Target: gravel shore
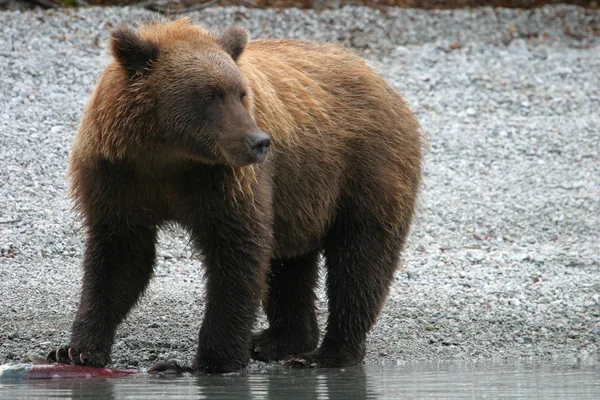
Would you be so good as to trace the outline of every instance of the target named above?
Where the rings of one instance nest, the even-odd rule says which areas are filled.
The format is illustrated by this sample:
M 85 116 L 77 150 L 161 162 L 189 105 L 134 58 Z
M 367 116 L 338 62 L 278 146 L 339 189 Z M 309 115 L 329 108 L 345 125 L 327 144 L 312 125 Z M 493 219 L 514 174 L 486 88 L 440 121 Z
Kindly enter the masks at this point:
M 426 157 L 426 173 L 418 216 L 387 304 L 368 342 L 367 362 L 461 359 L 465 360 L 564 356 L 597 357 L 600 340 L 600 75 L 600 12 L 563 5 L 527 11 L 488 8 L 446 11 L 392 10 L 384 14 L 374 9 L 349 7 L 317 14 L 311 11 L 214 8 L 190 15 L 207 27 L 222 28 L 236 21 L 248 27 L 253 37 L 296 37 L 340 42 L 360 53 L 408 98 L 430 141 Z M 106 42 L 109 28 L 121 22 L 152 18 L 157 14 L 134 8 L 90 8 L 80 10 L 0 12 L 0 316 L 0 363 L 15 362 L 27 355 L 39 355 L 67 341 L 81 281 L 82 233 L 67 198 L 66 170 L 70 146 L 85 102 L 108 57 Z M 203 310 L 202 272 L 183 231 L 176 229 L 161 233 L 156 276 L 143 300 L 119 329 L 113 353 L 114 366 L 145 368 L 165 358 L 191 362 Z M 319 310 L 322 323 L 326 316 L 325 296 L 320 292 Z

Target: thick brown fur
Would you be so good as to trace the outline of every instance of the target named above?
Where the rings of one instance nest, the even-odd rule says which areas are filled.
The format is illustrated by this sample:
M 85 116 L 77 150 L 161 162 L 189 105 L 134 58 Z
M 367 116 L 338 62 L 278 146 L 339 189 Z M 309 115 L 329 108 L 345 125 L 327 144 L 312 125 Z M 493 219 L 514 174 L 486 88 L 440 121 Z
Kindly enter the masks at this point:
M 70 359 L 92 365 L 107 365 L 116 328 L 142 294 L 153 272 L 157 229 L 172 221 L 189 229 L 194 243 L 202 252 L 207 275 L 206 314 L 199 336 L 199 345 L 193 368 L 198 372 L 224 372 L 242 369 L 251 357 L 267 361 L 291 357 L 294 365 L 344 366 L 357 364 L 364 358 L 366 337 L 383 304 L 412 220 L 420 180 L 422 139 L 419 125 L 399 94 L 360 59 L 337 45 L 295 40 L 248 40 L 244 30 L 234 26 L 218 36 L 182 19 L 171 22 L 155 22 L 134 32 L 123 28 L 112 33 L 111 47 L 115 59 L 106 68 L 84 114 L 72 154 L 70 172 L 73 194 L 87 230 L 82 296 L 71 336 Z M 325 258 L 329 312 L 327 331 L 320 346 L 314 305 L 319 255 Z M 270 327 L 252 337 L 251 330 L 259 302 L 263 298 Z M 244 139 L 260 140 L 260 150 L 249 150 Z M 64 349 L 48 358 L 68 362 Z M 265 133 L 270 137 L 270 147 L 264 163 L 262 153 L 269 145 Z

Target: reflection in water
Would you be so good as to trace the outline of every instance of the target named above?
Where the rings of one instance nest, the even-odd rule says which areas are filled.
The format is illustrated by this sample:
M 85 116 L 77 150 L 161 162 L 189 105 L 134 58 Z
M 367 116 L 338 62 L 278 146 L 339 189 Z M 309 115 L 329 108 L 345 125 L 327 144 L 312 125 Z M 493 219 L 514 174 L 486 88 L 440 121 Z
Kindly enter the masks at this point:
M 374 365 L 341 369 L 291 370 L 276 368 L 256 369 L 233 374 L 204 376 L 191 378 L 155 377 L 145 375 L 109 380 L 104 379 L 5 381 L 0 382 L 0 398 L 12 399 L 49 397 L 62 398 L 120 399 L 125 398 L 151 399 L 156 398 L 193 399 L 338 399 L 450 398 L 512 397 L 531 398 L 559 398 L 600 399 L 600 366 L 593 359 L 583 364 L 579 362 L 543 363 L 530 362 L 496 363 L 460 363 L 452 362 L 407 364 L 403 365 Z
M 367 378 L 363 366 L 343 369 L 301 370 L 290 370 L 282 368 L 271 368 L 260 371 L 255 370 L 238 373 L 187 378 L 167 377 L 159 377 L 143 375 L 119 379 L 65 379 L 5 381 L 0 383 L 0 398 L 38 398 L 42 397 L 112 399 L 132 398 L 147 399 L 169 397 L 179 399 L 288 399 L 361 399 L 376 398 L 374 394 L 367 394 Z
M 367 376 L 364 367 L 353 367 L 342 369 L 295 370 L 278 369 L 276 373 L 269 372 L 261 377 L 267 384 L 262 387 L 267 389 L 266 393 L 254 393 L 253 399 L 280 399 L 284 398 L 297 399 L 316 399 L 320 400 L 329 399 L 359 399 L 376 398 L 368 387 Z

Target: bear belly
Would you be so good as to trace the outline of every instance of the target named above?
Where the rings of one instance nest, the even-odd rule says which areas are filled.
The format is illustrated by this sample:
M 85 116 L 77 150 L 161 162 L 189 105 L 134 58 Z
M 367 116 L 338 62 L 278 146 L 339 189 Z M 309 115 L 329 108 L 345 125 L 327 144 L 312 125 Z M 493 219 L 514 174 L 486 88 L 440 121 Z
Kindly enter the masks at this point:
M 311 168 L 310 164 L 299 162 L 295 159 L 290 166 L 279 162 L 276 169 L 277 173 L 273 178 L 273 203 L 274 218 L 273 222 L 274 242 L 274 258 L 289 258 L 320 250 L 322 246 L 322 242 L 334 217 L 340 195 L 341 171 L 336 168 L 327 168 L 321 163 L 318 168 Z M 304 168 L 296 167 L 303 164 Z

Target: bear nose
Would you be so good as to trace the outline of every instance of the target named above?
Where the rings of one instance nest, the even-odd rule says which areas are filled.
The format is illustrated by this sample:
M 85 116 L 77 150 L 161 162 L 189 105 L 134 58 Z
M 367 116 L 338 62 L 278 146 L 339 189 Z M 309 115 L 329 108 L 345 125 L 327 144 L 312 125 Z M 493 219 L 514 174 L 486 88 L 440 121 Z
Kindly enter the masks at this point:
M 269 136 L 263 132 L 260 132 L 252 134 L 246 138 L 246 143 L 248 147 L 258 158 L 259 162 L 263 161 L 265 157 L 269 147 L 271 143 Z

